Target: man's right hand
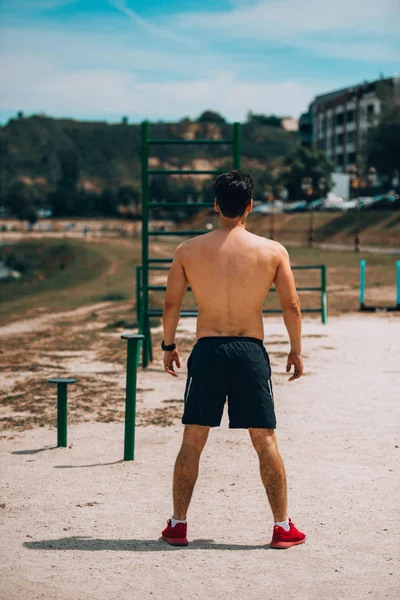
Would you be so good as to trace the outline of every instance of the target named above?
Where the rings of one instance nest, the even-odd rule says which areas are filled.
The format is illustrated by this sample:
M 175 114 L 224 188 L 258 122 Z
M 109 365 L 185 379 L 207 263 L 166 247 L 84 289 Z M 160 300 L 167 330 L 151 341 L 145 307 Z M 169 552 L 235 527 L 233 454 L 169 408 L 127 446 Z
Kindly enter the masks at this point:
M 288 356 L 286 368 L 286 372 L 289 373 L 293 365 L 294 369 L 294 374 L 290 377 L 289 381 L 293 381 L 299 378 L 303 375 L 303 361 L 300 353 L 295 352 L 291 351 Z

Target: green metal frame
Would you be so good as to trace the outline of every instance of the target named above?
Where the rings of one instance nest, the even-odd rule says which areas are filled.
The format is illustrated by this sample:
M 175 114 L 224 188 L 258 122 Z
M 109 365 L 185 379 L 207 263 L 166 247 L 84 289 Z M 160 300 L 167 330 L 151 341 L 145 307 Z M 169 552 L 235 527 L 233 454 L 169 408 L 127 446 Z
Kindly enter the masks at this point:
M 327 270 L 326 265 L 306 265 L 302 266 L 293 266 L 292 270 L 320 270 L 321 283 L 320 286 L 297 287 L 297 292 L 320 292 L 320 308 L 302 308 L 302 313 L 311 313 L 320 314 L 322 323 L 326 324 L 328 320 L 327 291 Z M 138 266 L 136 273 L 137 304 L 136 308 L 138 321 L 139 321 L 143 306 L 143 287 L 142 280 L 143 266 Z M 161 317 L 163 312 L 161 308 L 148 309 L 148 313 L 149 317 Z M 195 310 L 181 310 L 180 317 L 196 317 L 199 313 Z M 148 271 L 169 271 L 169 266 L 149 266 Z M 167 286 L 159 285 L 148 285 L 148 290 L 153 291 L 165 291 Z M 262 314 L 280 314 L 282 310 L 264 309 Z M 173 259 L 155 259 L 158 261 L 162 260 L 163 263 L 171 263 Z M 271 288 L 270 292 L 276 292 L 275 288 Z M 187 291 L 191 291 L 190 286 Z
M 389 306 L 376 306 L 366 305 L 365 302 L 366 271 L 366 262 L 364 258 L 360 262 L 360 311 L 365 312 L 400 312 L 400 260 L 396 261 L 396 304 Z
M 149 139 L 149 124 L 146 120 L 141 126 L 141 153 L 142 169 L 141 173 L 142 195 L 142 265 L 136 269 L 137 289 L 137 317 L 139 329 L 139 333 L 144 335 L 143 343 L 142 360 L 143 367 L 147 367 L 152 358 L 152 346 L 150 322 L 150 317 L 155 315 L 155 310 L 150 310 L 149 303 L 149 290 L 154 288 L 149 286 L 149 275 L 150 265 L 154 263 L 171 263 L 173 259 L 154 259 L 149 256 L 150 251 L 149 242 L 151 236 L 193 236 L 208 233 L 208 231 L 161 231 L 149 229 L 152 208 L 186 206 L 196 208 L 213 207 L 212 203 L 187 204 L 183 202 L 175 203 L 150 202 L 149 195 L 149 176 L 158 175 L 183 175 L 187 174 L 196 175 L 218 175 L 224 171 L 218 170 L 202 170 L 180 169 L 169 170 L 159 169 L 149 169 L 149 145 L 232 145 L 232 160 L 234 169 L 240 169 L 241 161 L 241 125 L 237 122 L 233 124 L 233 138 L 229 140 L 215 140 L 201 139 L 197 140 L 159 139 Z M 181 311 L 181 316 L 185 316 L 185 311 Z

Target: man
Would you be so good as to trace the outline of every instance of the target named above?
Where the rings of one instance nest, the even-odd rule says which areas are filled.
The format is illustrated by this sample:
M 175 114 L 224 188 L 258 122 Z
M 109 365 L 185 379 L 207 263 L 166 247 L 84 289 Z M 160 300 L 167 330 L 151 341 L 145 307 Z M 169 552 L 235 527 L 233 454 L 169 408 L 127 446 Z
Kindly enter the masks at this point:
M 198 474 L 199 460 L 211 427 L 219 427 L 225 402 L 228 396 L 229 428 L 247 428 L 259 458 L 261 478 L 265 487 L 275 522 L 271 544 L 272 548 L 285 548 L 305 542 L 305 535 L 297 530 L 287 515 L 287 498 L 285 470 L 279 454 L 274 430 L 276 426 L 270 364 L 263 342 L 264 336 L 262 306 L 272 284 L 276 287 L 291 345 L 286 368 L 287 373 L 294 367 L 290 382 L 302 377 L 303 367 L 301 355 L 301 322 L 300 307 L 287 251 L 279 244 L 246 231 L 246 219 L 253 206 L 252 195 L 253 183 L 249 175 L 234 170 L 218 176 L 214 183 L 215 197 L 215 209 L 220 213 L 220 228 L 205 235 L 188 240 L 178 247 L 169 273 L 163 316 L 164 338 L 163 342 L 165 371 L 176 378 L 175 366 L 180 367 L 180 360 L 175 341 L 175 335 L 180 316 L 180 308 L 189 283 L 198 302 L 197 341 L 189 358 L 182 422 L 185 426 L 182 445 L 175 464 L 173 487 L 174 512 L 162 534 L 162 539 L 172 545 L 187 545 L 187 512 Z

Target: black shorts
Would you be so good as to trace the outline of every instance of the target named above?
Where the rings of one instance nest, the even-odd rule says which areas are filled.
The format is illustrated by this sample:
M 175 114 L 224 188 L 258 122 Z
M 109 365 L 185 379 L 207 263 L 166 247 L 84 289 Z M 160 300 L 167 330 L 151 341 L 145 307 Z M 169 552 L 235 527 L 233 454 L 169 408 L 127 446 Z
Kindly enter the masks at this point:
M 228 397 L 229 428 L 268 428 L 273 430 L 276 426 L 270 364 L 268 355 L 262 341 L 254 337 L 234 337 L 203 337 L 197 341 L 188 360 L 188 372 L 184 400 L 184 413 L 182 419 L 182 424 L 195 424 L 216 427 L 220 425 L 225 402 Z

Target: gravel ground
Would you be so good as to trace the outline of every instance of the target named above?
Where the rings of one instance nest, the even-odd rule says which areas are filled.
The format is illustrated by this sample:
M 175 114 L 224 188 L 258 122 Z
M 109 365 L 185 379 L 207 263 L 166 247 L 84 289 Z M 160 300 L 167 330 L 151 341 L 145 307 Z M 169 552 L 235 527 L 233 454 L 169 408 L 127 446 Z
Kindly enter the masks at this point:
M 139 375 L 142 403 L 139 411 L 171 410 L 170 426 L 154 426 L 154 420 L 145 420 L 137 430 L 135 462 L 121 462 L 123 447 L 123 423 L 90 421 L 69 426 L 69 449 L 55 449 L 56 430 L 41 426 L 23 431 L 7 430 L 0 440 L 2 468 L 0 514 L 2 518 L 0 596 L 6 600 L 119 600 L 182 599 L 225 600 L 235 597 L 241 600 L 337 600 L 394 599 L 400 596 L 398 502 L 399 494 L 399 428 L 400 371 L 399 360 L 400 319 L 393 315 L 355 315 L 332 318 L 325 327 L 316 320 L 304 321 L 305 377 L 289 385 L 284 371 L 287 342 L 281 319 L 266 318 L 266 346 L 273 366 L 280 449 L 288 472 L 290 517 L 308 536 L 306 544 L 282 552 L 268 549 L 273 523 L 259 475 L 256 456 L 245 430 L 228 430 L 226 414 L 221 427 L 212 431 L 202 458 L 200 474 L 189 513 L 189 548 L 171 548 L 159 540 L 160 532 L 171 513 L 171 480 L 174 460 L 180 444 L 182 429 L 179 420 L 185 380 L 185 365 L 179 378 L 169 378 L 157 364 Z M 185 320 L 180 330 L 183 338 L 193 334 L 194 320 Z

